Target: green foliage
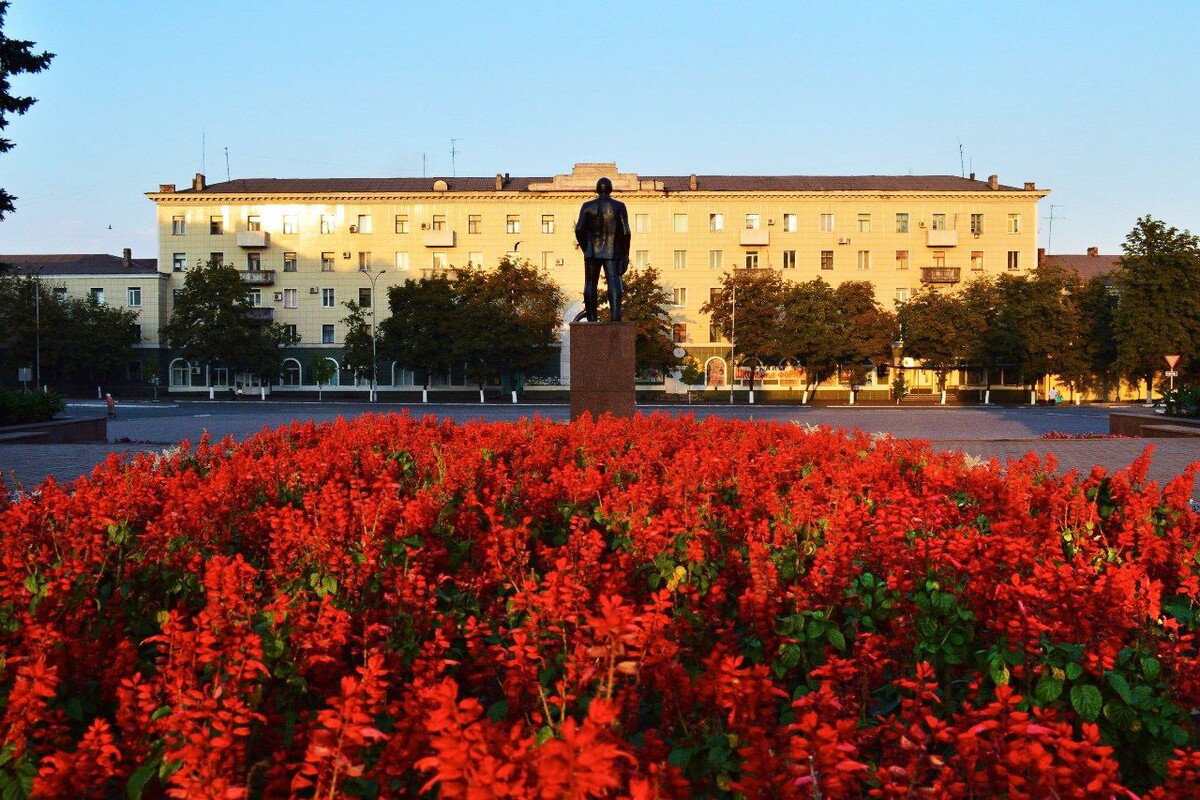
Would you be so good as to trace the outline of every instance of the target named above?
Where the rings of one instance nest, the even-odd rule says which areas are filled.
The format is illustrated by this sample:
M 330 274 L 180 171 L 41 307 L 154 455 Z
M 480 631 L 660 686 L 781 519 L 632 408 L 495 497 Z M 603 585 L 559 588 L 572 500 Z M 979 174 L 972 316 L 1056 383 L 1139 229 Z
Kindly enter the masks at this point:
M 10 78 L 17 75 L 39 73 L 48 67 L 55 55 L 44 51 L 39 54 L 32 51 L 34 42 L 8 38 L 3 35 L 4 18 L 8 8 L 9 2 L 0 2 L 0 131 L 7 127 L 9 114 L 24 115 L 36 100 L 28 96 L 15 96 L 10 91 Z M 0 188 L 0 220 L 13 211 L 15 197 Z M 11 140 L 0 137 L 0 153 L 8 152 L 14 146 Z
M 390 287 L 388 293 L 390 316 L 379 324 L 380 336 L 378 347 L 380 356 L 415 372 L 424 371 L 426 388 L 431 375 L 461 361 L 461 333 L 458 323 L 471 324 L 461 313 L 462 297 L 455 283 L 446 274 L 437 274 Z
M 803 366 L 807 385 L 810 391 L 834 373 L 839 355 L 838 341 L 841 321 L 833 288 L 818 277 L 810 281 L 788 285 L 782 299 L 782 314 L 779 331 L 781 355 L 795 359 Z
M 727 340 L 734 339 L 737 354 L 754 356 L 767 361 L 781 358 L 780 327 L 786 284 L 778 272 L 764 269 L 726 272 L 721 278 L 721 289 L 702 305 L 700 311 L 710 315 L 710 323 L 718 328 Z
M 49 421 L 57 414 L 65 409 L 65 399 L 53 391 L 48 392 L 37 390 L 28 393 L 15 391 L 0 390 L 0 425 L 16 425 Z
M 1113 278 L 1108 275 L 1100 275 L 1092 278 L 1082 286 L 1076 300 L 1082 325 L 1080 337 L 1083 343 L 1082 354 L 1086 370 L 1103 398 L 1107 399 L 1112 389 L 1117 383 L 1117 376 L 1114 367 L 1118 357 L 1118 349 L 1115 334 L 1115 316 L 1119 297 L 1113 286 Z
M 866 376 L 871 363 L 886 363 L 890 362 L 891 346 L 896 328 L 896 318 L 894 314 L 883 310 L 875 297 L 873 284 L 868 281 L 847 281 L 840 284 L 833 292 L 834 307 L 838 322 L 836 329 L 839 334 L 835 340 L 838 362 L 848 366 L 852 385 L 859 386 L 866 382 Z
M 974 652 L 976 618 L 972 610 L 961 605 L 957 595 L 944 589 L 936 576 L 930 576 L 912 596 L 916 611 L 914 626 L 918 639 L 915 656 L 916 661 L 927 661 L 939 670 L 968 663 Z
M 1171 416 L 1191 418 L 1200 418 L 1200 386 L 1192 385 L 1185 385 L 1173 390 L 1164 391 L 1164 396 L 1167 414 Z
M 916 292 L 912 298 L 898 306 L 897 319 L 905 356 L 917 359 L 924 368 L 932 370 L 936 374 L 939 391 L 944 391 L 949 372 L 964 363 L 968 355 L 975 330 L 971 330 L 969 311 L 965 297 L 932 289 Z
M 354 301 L 348 301 L 343 304 L 350 313 L 340 321 L 348 328 L 345 336 L 342 365 L 358 375 L 371 376 L 373 363 L 373 342 L 370 323 L 367 318 L 367 312 Z
M 673 353 L 675 346 L 672 335 L 672 322 L 669 309 L 672 298 L 670 292 L 663 287 L 660 274 L 654 266 L 629 271 L 623 279 L 624 296 L 622 302 L 622 320 L 633 324 L 637 327 L 636 346 L 636 362 L 638 370 L 656 370 L 663 373 L 669 372 L 680 363 Z

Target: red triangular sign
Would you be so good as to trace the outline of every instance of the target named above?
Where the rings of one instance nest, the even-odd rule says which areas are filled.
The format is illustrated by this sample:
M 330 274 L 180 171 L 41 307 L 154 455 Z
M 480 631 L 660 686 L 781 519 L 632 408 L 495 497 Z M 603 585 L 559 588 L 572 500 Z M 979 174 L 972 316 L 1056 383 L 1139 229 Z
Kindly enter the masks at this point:
M 1181 356 L 1178 354 L 1172 354 L 1170 355 L 1165 355 L 1164 357 L 1168 365 L 1168 368 L 1173 370 L 1175 367 Z

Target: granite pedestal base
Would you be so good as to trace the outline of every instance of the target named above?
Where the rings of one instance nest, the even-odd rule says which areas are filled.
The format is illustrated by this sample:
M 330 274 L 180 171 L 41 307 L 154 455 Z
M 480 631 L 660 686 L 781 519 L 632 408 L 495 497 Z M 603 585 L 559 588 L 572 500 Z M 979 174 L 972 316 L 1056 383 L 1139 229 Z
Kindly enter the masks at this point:
M 595 418 L 606 412 L 618 417 L 631 417 L 635 412 L 635 354 L 636 328 L 632 323 L 617 323 L 573 323 L 570 327 L 570 416 L 573 421 L 587 411 Z

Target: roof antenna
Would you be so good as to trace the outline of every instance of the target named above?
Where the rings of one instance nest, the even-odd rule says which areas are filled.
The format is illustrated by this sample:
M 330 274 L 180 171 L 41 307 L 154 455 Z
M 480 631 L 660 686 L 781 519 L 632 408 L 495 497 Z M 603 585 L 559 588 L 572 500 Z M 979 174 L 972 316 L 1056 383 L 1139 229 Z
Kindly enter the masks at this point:
M 230 174 L 229 157 L 229 153 L 228 146 L 224 148 L 226 166 L 227 176 L 227 181 L 231 180 Z
M 1048 254 L 1051 253 L 1052 229 L 1054 220 L 1057 219 L 1061 220 L 1066 218 L 1055 216 L 1054 209 L 1064 206 L 1061 204 L 1050 204 L 1050 215 L 1044 219 L 1049 221 L 1048 230 L 1047 245 L 1046 250 Z
M 202 159 L 201 172 L 202 174 L 206 173 L 206 135 L 204 130 L 202 128 Z
M 450 152 L 452 159 L 452 177 L 456 177 L 456 157 L 457 151 L 455 147 L 457 139 L 455 138 L 450 138 L 451 148 Z
M 960 168 L 960 176 L 965 178 L 966 174 L 965 170 L 963 146 L 960 138 L 959 140 Z
M 427 177 L 426 172 L 426 155 L 424 152 L 422 155 L 422 176 L 423 178 Z

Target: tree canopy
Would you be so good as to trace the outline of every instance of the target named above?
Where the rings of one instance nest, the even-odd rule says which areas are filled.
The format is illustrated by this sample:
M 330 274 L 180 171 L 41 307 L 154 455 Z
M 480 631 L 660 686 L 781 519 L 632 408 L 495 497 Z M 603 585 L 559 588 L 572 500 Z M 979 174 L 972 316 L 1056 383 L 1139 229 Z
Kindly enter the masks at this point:
M 710 314 L 710 323 L 721 331 L 723 337 L 733 342 L 737 355 L 754 356 L 764 360 L 774 360 L 780 356 L 779 326 L 786 283 L 778 272 L 767 269 L 744 269 L 725 273 L 721 280 L 722 288 L 701 306 L 701 312 Z
M 10 2 L 0 0 L 0 131 L 7 127 L 9 114 L 24 115 L 36 101 L 34 97 L 13 95 L 10 78 L 17 75 L 39 73 L 48 67 L 55 54 L 47 52 L 34 53 L 34 42 L 7 38 L 3 33 L 4 19 Z M 15 198 L 0 187 L 0 220 L 13 211 Z M 0 153 L 9 152 L 14 146 L 14 142 L 0 136 Z
M 969 313 L 965 299 L 960 295 L 927 288 L 900 305 L 897 314 L 904 356 L 919 360 L 923 368 L 933 371 L 937 378 L 939 391 L 945 391 L 949 371 L 963 365 L 969 352 L 974 331 L 969 325 Z
M 636 361 L 638 370 L 650 369 L 665 373 L 675 368 L 680 363 L 674 354 L 675 345 L 672 334 L 672 323 L 669 308 L 672 298 L 671 293 L 661 284 L 661 277 L 657 269 L 652 266 L 629 271 L 623 280 L 624 294 L 622 305 L 622 320 L 636 326 Z
M 446 274 L 437 274 L 393 286 L 388 289 L 389 316 L 379 324 L 380 334 L 378 348 L 379 354 L 407 369 L 424 374 L 424 385 L 428 388 L 430 376 L 461 361 L 463 350 L 458 328 L 460 322 L 466 322 L 460 311 L 462 302 L 459 290 Z

